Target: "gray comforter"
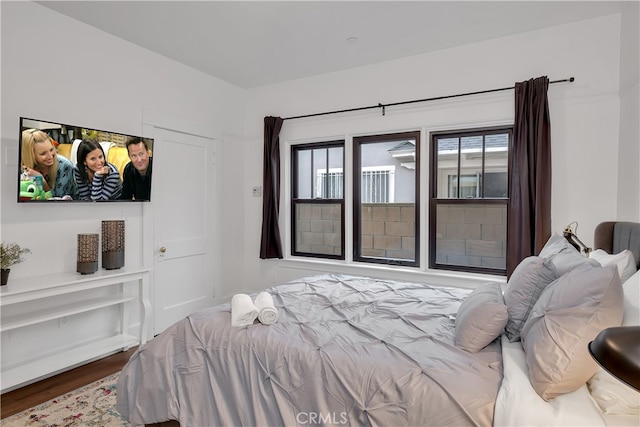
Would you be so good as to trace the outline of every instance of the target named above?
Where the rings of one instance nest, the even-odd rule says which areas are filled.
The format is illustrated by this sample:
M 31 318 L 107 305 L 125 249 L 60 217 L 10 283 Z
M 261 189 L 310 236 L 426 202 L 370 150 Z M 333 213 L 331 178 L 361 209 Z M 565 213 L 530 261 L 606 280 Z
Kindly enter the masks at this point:
M 237 329 L 230 326 L 230 303 L 202 310 L 175 324 L 146 344 L 133 355 L 122 371 L 117 387 L 117 410 L 133 424 L 153 423 L 173 419 L 188 427 L 233 426 L 357 425 L 396 426 L 492 425 L 495 398 L 502 380 L 501 351 L 499 341 L 495 341 L 479 353 L 471 354 L 454 346 L 454 323 L 458 306 L 468 294 L 468 290 L 430 287 L 426 285 L 338 275 L 322 275 L 295 281 L 268 289 L 280 314 L 277 323 L 268 326 L 258 323 Z

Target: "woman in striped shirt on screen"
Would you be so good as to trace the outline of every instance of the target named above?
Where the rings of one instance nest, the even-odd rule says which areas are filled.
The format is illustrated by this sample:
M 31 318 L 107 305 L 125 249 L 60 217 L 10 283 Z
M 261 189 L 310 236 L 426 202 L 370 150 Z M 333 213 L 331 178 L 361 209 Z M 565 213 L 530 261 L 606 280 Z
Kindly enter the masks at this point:
M 118 170 L 113 164 L 108 163 L 101 145 L 93 139 L 85 139 L 79 144 L 77 152 L 77 163 L 74 169 L 74 175 L 77 185 L 80 199 L 97 201 L 104 200 L 118 200 L 122 192 L 122 184 Z

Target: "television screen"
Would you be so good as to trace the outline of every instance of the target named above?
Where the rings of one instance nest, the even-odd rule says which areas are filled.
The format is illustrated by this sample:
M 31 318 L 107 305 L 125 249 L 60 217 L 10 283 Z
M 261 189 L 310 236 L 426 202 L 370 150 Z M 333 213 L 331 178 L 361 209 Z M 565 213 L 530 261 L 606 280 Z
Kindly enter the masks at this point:
M 55 202 L 145 202 L 151 200 L 151 181 L 153 157 L 153 139 L 84 127 L 22 117 L 20 121 L 18 195 L 18 203 Z

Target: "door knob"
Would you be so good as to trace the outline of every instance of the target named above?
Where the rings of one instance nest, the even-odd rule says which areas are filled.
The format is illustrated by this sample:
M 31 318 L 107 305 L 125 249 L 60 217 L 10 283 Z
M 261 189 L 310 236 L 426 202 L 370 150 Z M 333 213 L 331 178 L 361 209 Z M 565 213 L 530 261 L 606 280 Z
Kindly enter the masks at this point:
M 160 248 L 160 252 L 163 253 L 167 252 L 166 251 L 166 246 L 165 248 L 164 246 Z

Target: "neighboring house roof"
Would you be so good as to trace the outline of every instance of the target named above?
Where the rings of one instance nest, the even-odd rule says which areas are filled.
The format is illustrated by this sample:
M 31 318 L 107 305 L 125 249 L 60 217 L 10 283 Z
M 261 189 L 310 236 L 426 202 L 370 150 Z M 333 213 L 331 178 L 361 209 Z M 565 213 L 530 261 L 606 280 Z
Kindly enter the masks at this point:
M 415 152 L 415 142 L 410 140 L 406 140 L 401 142 L 387 151 L 391 153 L 405 151 L 408 152 Z
M 410 169 L 415 169 L 415 141 L 411 140 L 407 140 L 401 142 L 388 150 L 392 157 L 400 161 L 401 162 L 401 166 Z

